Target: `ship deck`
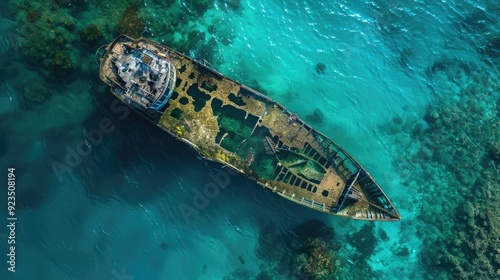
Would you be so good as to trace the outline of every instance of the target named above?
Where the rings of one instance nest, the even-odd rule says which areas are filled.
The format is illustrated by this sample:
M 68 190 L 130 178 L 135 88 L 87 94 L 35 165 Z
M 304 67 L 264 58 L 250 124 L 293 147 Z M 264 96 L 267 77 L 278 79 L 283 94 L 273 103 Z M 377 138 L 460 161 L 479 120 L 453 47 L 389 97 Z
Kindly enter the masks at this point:
M 400 220 L 399 214 L 383 191 L 370 175 L 352 156 L 331 140 L 314 129 L 277 102 L 248 87 L 226 77 L 209 67 L 203 62 L 195 60 L 159 44 L 145 39 L 140 39 L 133 42 L 135 48 L 143 48 L 167 56 L 176 69 L 176 83 L 172 96 L 166 106 L 160 109 L 161 116 L 156 120 L 156 124 L 174 136 L 190 144 L 205 158 L 223 163 L 238 170 L 265 187 L 292 201 L 314 209 L 332 214 L 356 219 L 377 220 Z

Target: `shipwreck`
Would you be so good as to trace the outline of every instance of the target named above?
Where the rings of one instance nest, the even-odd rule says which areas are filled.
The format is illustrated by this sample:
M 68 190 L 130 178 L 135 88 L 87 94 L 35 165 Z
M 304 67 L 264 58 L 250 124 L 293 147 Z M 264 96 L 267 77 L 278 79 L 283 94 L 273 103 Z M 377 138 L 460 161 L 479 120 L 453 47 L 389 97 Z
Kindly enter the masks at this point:
M 207 160 L 215 161 L 237 170 L 262 186 L 283 197 L 304 206 L 333 215 L 356 219 L 389 221 L 401 218 L 391 201 L 370 174 L 345 150 L 277 102 L 253 89 L 229 78 L 214 69 L 205 61 L 192 58 L 151 40 L 143 38 L 135 39 L 122 34 L 98 53 L 100 61 L 99 77 L 111 87 L 111 93 L 160 128 L 189 145 Z

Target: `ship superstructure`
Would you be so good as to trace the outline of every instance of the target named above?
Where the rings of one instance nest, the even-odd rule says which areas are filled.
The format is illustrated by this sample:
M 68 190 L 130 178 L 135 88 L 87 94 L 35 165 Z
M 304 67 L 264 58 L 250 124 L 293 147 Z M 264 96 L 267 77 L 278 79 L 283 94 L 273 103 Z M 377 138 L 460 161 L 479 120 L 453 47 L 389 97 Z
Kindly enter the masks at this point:
M 173 65 L 168 59 L 166 53 L 154 52 L 146 48 L 137 48 L 132 44 L 115 44 L 112 52 L 109 52 L 109 62 L 101 68 L 101 78 L 112 87 L 113 93 L 128 105 L 140 110 L 149 109 L 154 110 L 158 110 L 165 106 L 172 94 L 174 88 L 176 77 L 176 72 Z
M 206 159 L 219 162 L 235 169 L 281 196 L 302 205 L 334 215 L 365 220 L 400 220 L 400 215 L 389 199 L 372 177 L 353 157 L 333 141 L 314 129 L 279 103 L 252 89 L 225 76 L 208 66 L 206 62 L 191 58 L 153 41 L 144 38 L 136 39 L 121 35 L 108 45 L 101 57 L 100 78 L 111 86 L 112 93 L 158 126 L 180 140 L 187 143 Z

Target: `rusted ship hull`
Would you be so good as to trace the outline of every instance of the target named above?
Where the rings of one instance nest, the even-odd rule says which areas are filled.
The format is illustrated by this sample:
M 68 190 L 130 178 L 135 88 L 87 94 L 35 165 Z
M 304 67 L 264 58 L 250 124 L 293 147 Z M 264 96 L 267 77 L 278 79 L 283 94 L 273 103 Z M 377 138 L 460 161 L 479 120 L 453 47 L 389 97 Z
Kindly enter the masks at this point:
M 203 62 L 186 56 L 167 47 L 144 38 L 135 39 L 122 35 L 109 44 L 101 57 L 100 78 L 110 85 L 114 94 L 155 124 L 178 139 L 187 143 L 206 159 L 219 162 L 237 170 L 279 195 L 304 206 L 333 215 L 366 220 L 400 220 L 400 215 L 387 196 L 371 176 L 350 154 L 324 135 L 314 129 L 277 102 L 258 92 L 221 74 Z M 130 53 L 134 53 L 134 62 L 151 72 L 146 78 L 136 77 L 130 82 L 124 72 L 138 69 L 125 64 Z M 169 94 L 169 81 L 173 75 L 176 81 Z M 155 77 L 164 83 L 164 87 L 158 86 Z M 138 99 L 135 95 L 143 93 L 146 98 Z M 160 108 L 165 96 L 169 96 L 167 102 Z M 137 98 L 138 106 L 131 97 Z M 139 106 L 141 102 L 145 104 L 143 109 Z M 158 92 L 163 90 L 164 94 L 160 96 Z

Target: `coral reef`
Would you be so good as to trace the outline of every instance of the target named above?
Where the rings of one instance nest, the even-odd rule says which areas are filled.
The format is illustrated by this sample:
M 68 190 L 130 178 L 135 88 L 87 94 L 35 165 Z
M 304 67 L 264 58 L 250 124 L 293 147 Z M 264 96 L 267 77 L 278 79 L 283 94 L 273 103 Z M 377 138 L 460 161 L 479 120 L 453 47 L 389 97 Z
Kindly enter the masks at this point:
M 22 94 L 24 101 L 25 106 L 28 108 L 44 103 L 48 99 L 49 99 L 51 94 L 48 88 L 45 87 L 43 82 L 38 78 L 33 78 L 26 82 L 26 83 L 22 90 Z
M 326 279 L 330 279 L 334 271 L 333 255 L 329 252 L 327 243 L 318 238 L 309 238 L 304 244 L 302 248 L 303 254 L 298 255 L 295 259 L 294 264 L 294 268 L 303 279 L 316 279 L 321 280 Z
M 195 30 L 188 32 L 187 36 L 185 36 L 181 42 L 180 46 L 180 50 L 184 52 L 189 53 L 190 50 L 197 50 L 201 43 L 205 41 L 205 33 L 200 31 Z
M 100 43 L 104 43 L 104 36 L 103 34 L 98 27 L 94 24 L 90 24 L 84 29 L 80 31 L 80 37 L 82 41 L 90 47 L 98 47 Z
M 11 9 L 16 14 L 15 20 L 23 23 L 18 30 L 19 34 L 15 37 L 20 46 L 19 50 L 22 55 L 26 57 L 35 68 L 45 77 L 51 79 L 55 79 L 57 74 L 67 74 L 76 68 L 75 60 L 78 55 L 78 50 L 70 45 L 74 39 L 71 33 L 74 27 L 74 20 L 67 10 L 63 9 L 55 9 L 46 3 L 42 4 L 33 2 L 22 2 L 12 6 Z
M 403 257 L 408 257 L 410 255 L 410 251 L 407 246 L 402 245 L 395 248 L 394 253 L 396 256 Z
M 144 30 L 146 26 L 143 20 L 139 19 L 139 10 L 140 8 L 139 4 L 133 4 L 128 6 L 126 10 L 123 12 L 121 20 L 118 27 L 118 32 L 121 34 L 126 34 L 132 37 L 136 38 L 141 37 L 141 34 Z
M 54 0 L 55 4 L 60 7 L 70 7 L 85 8 L 88 4 L 89 1 L 87 0 Z
M 492 142 L 488 150 L 488 156 L 489 156 L 491 160 L 493 160 L 497 165 L 500 164 L 500 140 L 499 140 Z
M 215 0 L 197 0 L 195 1 L 187 1 L 186 4 L 187 8 L 188 6 L 188 10 L 196 16 L 201 16 L 205 13 L 207 9 L 213 7 L 214 1 Z
M 316 220 L 308 220 L 291 229 L 292 235 L 286 235 L 272 225 L 266 225 L 261 229 L 259 237 L 259 242 L 255 250 L 256 255 L 267 263 L 269 267 L 283 277 L 294 279 L 332 279 L 334 276 L 335 268 L 338 264 L 333 248 L 337 248 L 337 244 L 333 244 L 334 233 L 333 229 L 325 225 L 322 221 Z
M 207 41 L 202 43 L 198 49 L 197 56 L 206 60 L 210 59 L 210 63 L 212 64 L 219 65 L 223 63 L 223 59 L 221 55 L 216 55 L 220 52 L 219 51 L 218 43 L 216 39 L 212 37 Z
M 498 191 L 500 187 L 499 159 L 500 119 L 498 114 L 500 102 L 498 94 L 500 90 L 500 82 L 490 74 L 491 70 L 457 59 L 444 58 L 435 62 L 426 72 L 431 83 L 440 86 L 433 89 L 437 99 L 427 108 L 422 122 L 417 120 L 413 122 L 414 128 L 408 128 L 410 121 L 404 120 L 399 132 L 395 129 L 390 132 L 398 135 L 398 143 L 405 137 L 410 137 L 409 143 L 419 143 L 417 148 L 409 148 L 407 154 L 403 155 L 399 163 L 412 172 L 404 174 L 405 181 L 403 185 L 412 185 L 418 188 L 423 204 L 418 218 L 427 226 L 417 228 L 417 235 L 423 240 L 422 249 L 418 255 L 429 277 L 443 279 L 492 279 L 498 276 L 500 261 L 497 256 L 500 249 L 499 233 L 500 221 L 500 195 Z M 404 257 L 410 253 L 406 247 L 400 246 L 394 250 L 395 255 Z
M 253 278 L 251 272 L 247 270 L 242 268 L 239 268 L 237 269 L 228 275 L 223 278 L 223 280 L 250 280 Z
M 387 241 L 389 240 L 389 236 L 387 234 L 385 230 L 382 230 L 384 229 L 380 227 L 378 231 L 379 237 L 382 241 Z
M 110 41 L 119 33 L 124 33 L 133 37 L 148 36 L 182 52 L 204 58 L 215 66 L 223 63 L 218 51 L 219 44 L 231 42 L 235 35 L 233 29 L 224 24 L 222 19 L 207 20 L 200 16 L 214 6 L 212 0 L 191 1 L 185 4 L 175 1 L 153 1 L 153 5 L 144 5 L 142 1 L 135 0 L 124 3 L 107 0 L 97 2 L 81 0 L 56 0 L 58 1 L 36 2 L 23 1 L 15 2 L 9 6 L 9 11 L 14 17 L 19 26 L 18 33 L 14 35 L 19 44 L 21 54 L 31 62 L 31 66 L 48 79 L 55 79 L 65 73 L 65 80 L 72 80 L 79 75 L 66 75 L 90 71 L 94 62 L 92 55 L 94 50 L 100 45 Z M 239 7 L 239 0 L 228 3 L 232 7 Z M 146 19 L 151 28 L 146 28 Z M 85 48 L 81 48 L 82 42 Z
M 28 12 L 27 20 L 30 22 L 34 22 L 41 18 L 42 14 L 41 11 L 40 11 L 36 9 L 33 9 Z
M 218 48 L 220 44 L 230 44 L 235 36 L 234 27 L 227 21 L 222 18 L 213 17 L 212 15 L 206 18 L 201 16 L 210 9 L 214 7 L 214 1 L 190 1 L 186 3 L 171 1 L 167 5 L 162 1 L 153 1 L 164 7 L 164 9 L 154 9 L 153 6 L 142 7 L 138 13 L 140 18 L 147 18 L 148 25 L 147 32 L 142 33 L 155 40 L 163 43 L 182 53 L 207 60 L 212 66 L 216 68 L 224 62 Z M 239 1 L 234 1 L 235 5 Z
M 323 113 L 319 109 L 315 109 L 312 114 L 309 114 L 305 116 L 305 119 L 309 122 L 315 124 L 319 124 L 323 123 L 325 118 Z
M 274 249 L 277 248 L 283 248 L 287 247 L 285 243 L 280 234 L 279 229 L 272 225 L 270 224 L 264 226 L 260 229 L 259 236 L 258 245 L 255 249 L 256 256 L 260 258 L 265 260 L 274 261 L 280 258 L 283 253 L 279 250 Z
M 352 234 L 346 238 L 351 245 L 356 249 L 357 254 L 359 254 L 362 259 L 367 259 L 374 253 L 376 245 L 377 245 L 378 241 L 375 235 L 374 229 L 375 227 L 373 223 L 367 223 L 358 231 Z

